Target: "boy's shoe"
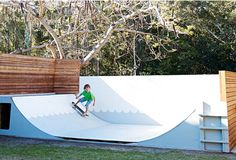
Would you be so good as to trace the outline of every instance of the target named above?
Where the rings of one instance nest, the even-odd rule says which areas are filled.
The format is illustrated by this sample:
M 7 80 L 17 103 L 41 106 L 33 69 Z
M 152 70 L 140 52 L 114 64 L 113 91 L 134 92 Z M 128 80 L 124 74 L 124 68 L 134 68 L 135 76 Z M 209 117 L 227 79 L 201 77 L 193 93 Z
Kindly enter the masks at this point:
M 86 113 L 84 113 L 83 116 L 90 116 Z
M 86 113 L 84 113 L 83 116 L 85 117 L 86 116 L 90 116 Z

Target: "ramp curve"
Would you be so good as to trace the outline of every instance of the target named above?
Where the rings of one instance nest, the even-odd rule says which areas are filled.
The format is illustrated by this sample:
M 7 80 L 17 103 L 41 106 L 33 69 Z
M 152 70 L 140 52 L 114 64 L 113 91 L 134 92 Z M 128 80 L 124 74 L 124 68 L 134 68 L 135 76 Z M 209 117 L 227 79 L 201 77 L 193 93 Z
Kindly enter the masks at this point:
M 91 113 L 89 117 L 85 118 L 80 116 L 72 107 L 71 102 L 75 100 L 75 96 L 70 94 L 68 95 L 46 95 L 34 96 L 14 97 L 12 98 L 15 104 L 24 117 L 31 123 L 36 127 L 42 131 L 50 135 L 57 137 L 78 139 L 107 141 L 126 142 L 132 143 L 147 140 L 159 136 L 169 130 L 168 126 L 161 125 L 139 124 L 128 124 L 128 122 L 124 124 L 120 123 L 114 123 L 100 119 L 95 114 Z

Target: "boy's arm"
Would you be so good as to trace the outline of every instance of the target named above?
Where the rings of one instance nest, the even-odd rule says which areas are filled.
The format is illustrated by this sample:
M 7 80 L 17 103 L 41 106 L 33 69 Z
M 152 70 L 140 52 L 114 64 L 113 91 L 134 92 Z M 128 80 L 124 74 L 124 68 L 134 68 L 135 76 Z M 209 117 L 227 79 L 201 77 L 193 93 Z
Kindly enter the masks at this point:
M 75 95 L 77 100 L 83 93 L 84 92 L 80 93 L 81 94 L 78 93 Z M 79 94 L 79 95 L 78 96 L 78 94 Z
M 94 107 L 95 105 L 96 100 L 94 96 L 93 105 Z
M 93 101 L 93 106 L 95 106 L 96 100 L 94 95 L 92 94 L 91 93 Z

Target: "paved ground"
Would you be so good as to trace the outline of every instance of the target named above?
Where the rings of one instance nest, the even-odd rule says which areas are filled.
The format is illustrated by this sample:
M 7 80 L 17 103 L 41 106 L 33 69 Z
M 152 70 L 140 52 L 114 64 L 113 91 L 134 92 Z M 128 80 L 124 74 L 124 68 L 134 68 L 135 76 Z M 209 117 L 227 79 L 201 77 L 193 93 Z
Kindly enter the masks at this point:
M 163 153 L 176 150 L 166 149 L 153 148 L 147 147 L 127 146 L 122 145 L 118 144 L 97 143 L 89 142 L 67 141 L 49 140 L 35 139 L 23 138 L 4 136 L 0 136 L 0 144 L 5 145 L 13 146 L 22 145 L 37 145 L 37 144 L 49 146 L 69 147 L 91 148 L 100 149 L 104 149 L 116 151 L 123 151 L 130 152 L 135 151 L 139 152 L 152 153 Z M 221 157 L 226 157 L 233 160 L 236 160 L 236 154 L 229 154 L 223 153 L 195 151 L 178 150 L 176 151 L 181 151 L 185 154 L 194 155 L 205 155 Z

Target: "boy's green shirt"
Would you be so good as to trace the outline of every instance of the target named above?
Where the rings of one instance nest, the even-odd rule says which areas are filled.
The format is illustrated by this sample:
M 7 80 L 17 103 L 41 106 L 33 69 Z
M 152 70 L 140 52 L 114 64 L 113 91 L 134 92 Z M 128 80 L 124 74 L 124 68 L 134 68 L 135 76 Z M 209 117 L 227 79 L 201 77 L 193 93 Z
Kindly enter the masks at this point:
M 86 101 L 93 100 L 95 99 L 95 96 L 90 92 L 83 91 L 80 95 L 83 95 Z

